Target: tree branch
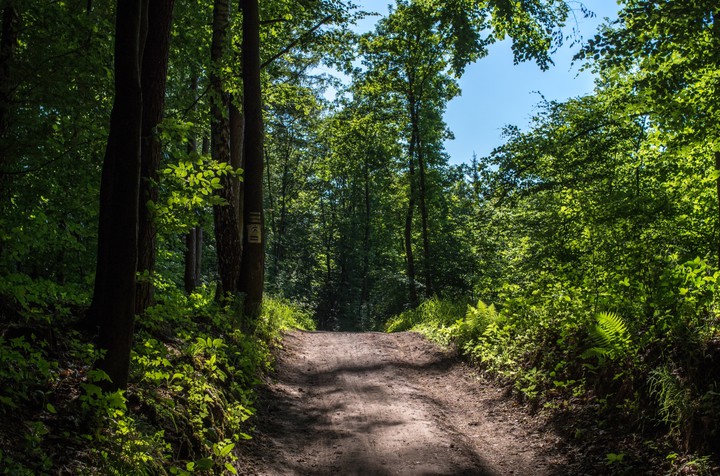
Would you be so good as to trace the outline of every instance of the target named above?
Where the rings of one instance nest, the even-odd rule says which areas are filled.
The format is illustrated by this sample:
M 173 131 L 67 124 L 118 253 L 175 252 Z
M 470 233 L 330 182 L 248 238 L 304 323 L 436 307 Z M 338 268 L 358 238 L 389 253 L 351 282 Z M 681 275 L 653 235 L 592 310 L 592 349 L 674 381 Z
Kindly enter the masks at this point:
M 312 28 L 304 34 L 293 41 L 279 52 L 261 64 L 261 69 L 265 68 L 274 61 L 278 59 L 287 53 L 293 48 L 299 44 L 303 43 L 306 39 L 316 31 L 324 24 L 328 22 L 332 19 L 332 15 L 328 15 Z

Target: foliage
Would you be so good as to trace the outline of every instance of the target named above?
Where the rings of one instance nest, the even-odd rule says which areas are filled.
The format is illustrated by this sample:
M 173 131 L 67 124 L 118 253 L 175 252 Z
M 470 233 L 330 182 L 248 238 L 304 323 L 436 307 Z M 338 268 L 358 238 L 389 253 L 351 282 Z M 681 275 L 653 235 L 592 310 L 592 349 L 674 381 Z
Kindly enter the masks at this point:
M 595 356 L 602 363 L 607 359 L 615 359 L 624 357 L 629 351 L 631 346 L 631 342 L 627 327 L 620 316 L 611 312 L 603 312 L 596 316 L 597 320 L 596 324 L 591 327 L 589 334 L 589 343 L 592 347 L 588 348 L 581 356 L 581 358 L 589 359 Z
M 29 332 L 42 333 L 43 327 L 16 328 L 25 335 L 9 338 L 15 328 L 6 329 L 0 339 L 1 384 L 0 410 L 6 423 L 0 430 L 3 466 L 16 474 L 44 473 L 62 465 L 79 474 L 190 474 L 205 471 L 234 473 L 235 450 L 249 437 L 247 420 L 253 413 L 254 388 L 260 372 L 271 368 L 271 348 L 279 342 L 281 331 L 292 327 L 313 328 L 308 314 L 288 302 L 267 297 L 257 334 L 247 336 L 232 326 L 235 304 L 227 302 L 221 307 L 214 303 L 212 289 L 206 288 L 187 296 L 166 285 L 162 304 L 155 305 L 141 318 L 134 348 L 130 386 L 127 391 L 105 392 L 101 386 L 107 375 L 89 366 L 97 357 L 92 345 L 84 343 L 80 335 L 70 329 L 72 313 L 63 314 L 51 343 Z M 62 451 L 49 436 L 58 432 L 63 434 Z M 50 299 L 41 285 L 32 291 Z M 80 391 L 73 400 L 67 397 L 75 386 Z M 8 436 L 13 436 L 15 443 L 6 445 Z M 42 312 L 36 302 L 33 314 Z M 15 429 L 17 436 L 6 433 Z

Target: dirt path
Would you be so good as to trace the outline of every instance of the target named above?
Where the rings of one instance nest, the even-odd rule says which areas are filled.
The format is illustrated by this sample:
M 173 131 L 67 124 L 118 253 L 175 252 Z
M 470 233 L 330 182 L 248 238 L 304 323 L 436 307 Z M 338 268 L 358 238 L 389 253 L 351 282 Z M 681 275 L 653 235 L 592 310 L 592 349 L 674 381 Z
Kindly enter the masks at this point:
M 267 385 L 258 404 L 258 428 L 243 457 L 241 469 L 245 474 L 279 475 L 554 475 L 562 461 L 552 450 L 558 439 L 539 431 L 535 422 L 505 398 L 501 390 L 484 386 L 472 376 L 469 369 L 416 334 L 294 332 L 287 335 L 273 382 Z

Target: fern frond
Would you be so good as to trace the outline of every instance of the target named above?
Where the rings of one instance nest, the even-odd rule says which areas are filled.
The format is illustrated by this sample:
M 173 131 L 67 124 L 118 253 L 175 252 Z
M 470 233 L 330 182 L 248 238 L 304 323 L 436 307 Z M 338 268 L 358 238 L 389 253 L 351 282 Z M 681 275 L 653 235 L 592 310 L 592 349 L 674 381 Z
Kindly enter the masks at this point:
M 596 323 L 589 331 L 589 340 L 590 348 L 580 356 L 585 359 L 595 357 L 602 361 L 606 358 L 613 358 L 624 354 L 629 348 L 631 343 L 629 331 L 624 321 L 618 314 L 611 312 L 601 312 L 596 315 Z

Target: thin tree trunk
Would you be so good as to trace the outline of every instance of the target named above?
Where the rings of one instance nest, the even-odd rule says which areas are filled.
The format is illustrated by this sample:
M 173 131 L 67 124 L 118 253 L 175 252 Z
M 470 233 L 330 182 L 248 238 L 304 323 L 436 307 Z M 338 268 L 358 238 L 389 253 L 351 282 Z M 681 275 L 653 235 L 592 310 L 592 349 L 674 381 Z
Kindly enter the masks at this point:
M 415 161 L 417 137 L 415 128 L 412 127 L 408 150 L 409 172 L 408 176 L 409 188 L 408 206 L 406 215 L 404 236 L 405 238 L 405 245 L 406 265 L 410 305 L 414 307 L 418 305 L 418 300 L 415 282 L 415 274 L 414 259 L 412 247 L 412 226 L 415 204 Z M 414 109 L 414 96 L 410 92 L 409 99 L 411 111 Z
M 195 272 L 195 280 L 196 286 L 200 285 L 202 276 L 203 243 L 204 239 L 204 232 L 202 226 L 198 225 L 195 229 L 195 257 L 196 261 L 194 266 Z M 207 136 L 203 136 L 201 152 L 203 156 L 207 156 L 210 151 L 210 142 Z
M 423 263 L 425 283 L 425 290 L 424 294 L 427 299 L 433 295 L 431 260 L 431 256 L 429 238 L 428 211 L 427 205 L 426 172 L 424 157 L 420 137 L 419 126 L 415 123 L 418 130 L 416 133 L 417 141 L 417 149 L 419 180 L 419 204 L 421 215 L 421 221 L 423 245 Z M 418 115 L 416 112 L 416 120 L 419 120 Z
M 718 233 L 717 252 L 718 266 L 720 269 L 720 151 L 715 151 L 714 157 L 715 159 L 715 169 L 718 173 L 718 177 L 716 181 L 716 193 L 718 200 Z M 713 10 L 711 14 L 713 18 L 713 27 L 715 51 L 717 53 L 720 49 L 720 10 Z
M 244 170 L 245 166 L 244 153 L 244 140 L 245 118 L 242 109 L 242 97 L 235 96 L 235 101 L 231 100 L 229 109 L 230 131 L 231 165 L 235 168 Z M 242 237 L 244 229 L 244 218 L 243 214 L 244 204 L 244 182 L 238 178 L 235 178 L 235 184 L 237 188 L 236 196 L 237 218 L 237 235 L 236 240 L 239 247 L 237 251 L 240 260 L 242 257 Z M 239 278 L 240 269 L 240 265 L 238 261 L 237 268 L 237 273 Z M 235 104 L 236 100 L 240 104 Z
M 717 221 L 718 229 L 718 233 L 720 234 L 720 151 L 715 151 L 715 169 L 718 173 L 718 177 L 716 181 L 716 193 L 718 201 L 718 223 Z M 719 236 L 717 246 L 718 260 L 718 266 L 720 269 L 720 237 Z
M 184 255 L 184 290 L 189 294 L 193 292 L 198 285 L 196 265 L 197 261 L 196 253 L 197 249 L 197 231 L 200 227 L 192 227 L 185 236 L 185 241 L 186 249 Z M 198 80 L 197 75 L 193 73 L 190 83 L 190 88 L 194 102 L 192 108 L 194 111 L 197 100 Z M 194 133 L 189 136 L 187 149 L 188 157 L 197 152 L 197 138 Z
M 197 260 L 195 255 L 196 251 L 196 242 L 197 238 L 196 234 L 197 228 L 192 228 L 185 236 L 185 240 L 186 248 L 184 256 L 184 290 L 189 294 L 193 292 L 197 285 L 195 278 L 196 274 L 195 265 Z
M 264 255 L 263 178 L 263 134 L 262 99 L 260 71 L 260 33 L 258 0 L 242 0 L 243 18 L 242 67 L 243 74 L 244 108 L 246 125 L 244 137 L 245 149 L 245 191 L 244 214 L 245 232 L 243 238 L 243 254 L 240 279 L 240 291 L 245 294 L 244 310 L 246 319 L 245 324 L 246 328 L 252 328 L 261 309 L 264 287 Z
M 364 222 L 363 245 L 363 258 L 362 281 L 360 301 L 361 306 L 365 305 L 369 302 L 370 286 L 369 277 L 370 255 L 371 210 L 370 191 L 370 183 L 369 160 L 366 154 L 365 156 L 363 173 L 364 183 Z
M 134 320 L 136 280 L 138 208 L 142 117 L 142 95 L 140 75 L 141 53 L 144 42 L 143 26 L 147 20 L 147 2 L 143 0 L 117 0 L 115 51 L 115 97 L 111 116 L 110 129 L 101 180 L 98 256 L 94 294 L 91 309 L 100 325 L 98 345 L 105 353 L 96 365 L 107 373 L 112 382 L 105 384 L 107 389 L 127 388 Z
M 270 154 L 264 154 L 265 166 L 265 188 L 267 195 L 269 205 L 270 213 L 269 221 L 273 238 L 273 244 L 271 254 L 272 264 L 270 268 L 269 282 L 276 286 L 279 272 L 279 222 L 276 214 L 277 200 L 273 190 L 272 167 Z
M 159 194 L 158 190 L 159 168 L 162 156 L 162 148 L 157 129 L 163 117 L 165 98 L 171 25 L 174 0 L 149 0 L 148 15 L 148 32 L 143 57 L 141 79 L 143 98 L 140 198 L 139 210 L 138 253 L 138 271 L 140 275 L 136 296 L 136 314 L 141 315 L 153 302 L 154 288 L 152 280 L 155 269 L 157 245 L 156 241 L 157 229 L 153 215 L 148 205 L 149 202 L 157 203 Z
M 194 267 L 195 273 L 194 281 L 196 286 L 200 286 L 202 275 L 202 263 L 203 241 L 204 233 L 202 227 L 199 226 L 195 228 L 195 263 Z

